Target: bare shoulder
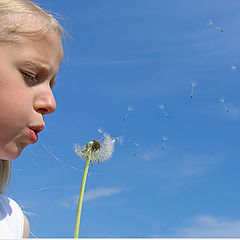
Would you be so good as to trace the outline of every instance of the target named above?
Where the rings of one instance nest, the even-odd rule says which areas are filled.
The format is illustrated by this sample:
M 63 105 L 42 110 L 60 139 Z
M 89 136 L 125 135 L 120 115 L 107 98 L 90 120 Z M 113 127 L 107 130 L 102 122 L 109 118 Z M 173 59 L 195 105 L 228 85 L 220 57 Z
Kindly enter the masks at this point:
M 24 227 L 23 238 L 29 238 L 30 227 L 29 222 L 26 216 L 24 214 Z

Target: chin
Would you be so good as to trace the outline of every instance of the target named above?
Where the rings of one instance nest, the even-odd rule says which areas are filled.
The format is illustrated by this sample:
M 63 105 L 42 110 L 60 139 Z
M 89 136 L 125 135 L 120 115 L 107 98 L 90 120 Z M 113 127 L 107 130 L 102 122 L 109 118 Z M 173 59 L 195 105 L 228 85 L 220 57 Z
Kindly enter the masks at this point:
M 10 160 L 8 161 L 13 160 L 19 157 L 21 153 L 17 153 L 19 154 L 0 154 L 0 159 L 3 160 Z
M 13 160 L 18 158 L 21 154 L 23 150 L 26 146 L 27 145 L 21 146 L 23 145 L 19 146 L 9 149 L 4 149 L 3 152 L 0 148 L 0 159 L 5 160 Z

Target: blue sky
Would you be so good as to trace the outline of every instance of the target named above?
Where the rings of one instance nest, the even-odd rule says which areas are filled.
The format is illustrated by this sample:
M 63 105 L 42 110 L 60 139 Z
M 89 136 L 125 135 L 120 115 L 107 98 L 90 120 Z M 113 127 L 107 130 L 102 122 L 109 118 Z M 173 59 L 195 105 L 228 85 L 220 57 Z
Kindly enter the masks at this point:
M 236 0 L 180 0 L 101 0 L 84 1 L 80 0 L 38 0 L 39 5 L 64 17 L 63 24 L 72 38 L 65 41 L 65 58 L 60 70 L 54 91 L 57 103 L 57 112 L 46 117 L 46 127 L 37 144 L 28 147 L 19 159 L 14 160 L 12 186 L 7 193 L 20 204 L 28 216 L 33 236 L 41 237 L 68 238 L 73 237 L 77 202 L 85 163 L 73 151 L 74 143 L 83 145 L 91 140 L 101 138 L 97 130 L 101 128 L 113 136 L 123 136 L 123 143 L 116 142 L 115 150 L 112 158 L 106 162 L 90 166 L 83 206 L 80 230 L 80 237 L 240 237 L 239 181 L 240 155 L 239 141 L 240 131 L 240 102 L 239 98 L 240 80 L 240 2 Z M 125 121 L 121 120 L 128 110 L 128 105 L 133 108 Z M 197 82 L 191 100 L 192 80 Z M 218 100 L 224 98 L 226 106 Z M 208 25 L 209 20 L 213 21 L 213 25 Z M 164 104 L 164 110 L 158 107 Z

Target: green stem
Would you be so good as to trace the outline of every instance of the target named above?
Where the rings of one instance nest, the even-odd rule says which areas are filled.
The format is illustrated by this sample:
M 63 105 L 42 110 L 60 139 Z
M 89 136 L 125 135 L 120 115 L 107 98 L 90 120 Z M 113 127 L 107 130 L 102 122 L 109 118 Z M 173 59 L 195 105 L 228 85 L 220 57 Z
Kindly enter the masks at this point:
M 83 176 L 81 188 L 79 198 L 77 213 L 76 222 L 75 227 L 74 238 L 78 238 L 79 234 L 80 221 L 82 205 L 84 192 L 86 181 L 89 165 L 91 158 L 91 152 L 88 156 L 85 167 Z

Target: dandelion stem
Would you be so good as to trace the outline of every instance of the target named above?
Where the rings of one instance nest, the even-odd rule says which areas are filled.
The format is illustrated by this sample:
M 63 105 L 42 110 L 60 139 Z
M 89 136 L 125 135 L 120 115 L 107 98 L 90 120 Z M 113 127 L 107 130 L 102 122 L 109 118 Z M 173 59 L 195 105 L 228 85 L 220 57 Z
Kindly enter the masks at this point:
M 91 152 L 88 156 L 85 167 L 83 175 L 82 183 L 80 192 L 78 205 L 76 221 L 75 227 L 74 238 L 78 238 L 79 236 L 79 231 L 80 223 L 81 213 L 83 198 L 85 187 L 87 175 L 90 162 L 91 158 Z

